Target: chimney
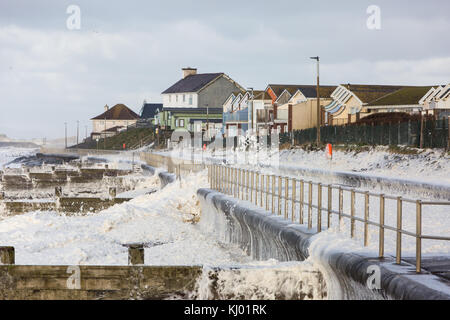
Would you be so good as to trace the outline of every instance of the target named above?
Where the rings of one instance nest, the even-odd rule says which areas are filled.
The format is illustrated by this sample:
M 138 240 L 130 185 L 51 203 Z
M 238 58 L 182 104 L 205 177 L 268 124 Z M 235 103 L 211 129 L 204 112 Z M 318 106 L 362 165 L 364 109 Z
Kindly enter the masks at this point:
M 109 110 L 109 106 L 106 104 L 104 108 L 105 110 L 105 112 Z
M 193 75 L 197 74 L 197 70 L 196 68 L 186 67 L 188 68 L 183 68 L 182 71 L 182 77 L 183 79 L 191 75 Z

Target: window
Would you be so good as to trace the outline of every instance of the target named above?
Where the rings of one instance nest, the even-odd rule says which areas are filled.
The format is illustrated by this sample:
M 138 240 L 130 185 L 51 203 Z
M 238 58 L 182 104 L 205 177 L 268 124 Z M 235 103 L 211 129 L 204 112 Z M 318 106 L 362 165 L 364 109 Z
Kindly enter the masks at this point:
M 183 94 L 183 102 L 185 102 L 185 94 Z
M 176 95 L 176 102 L 178 102 L 178 95 Z
M 175 121 L 175 126 L 178 127 L 179 127 L 179 121 L 177 118 Z
M 180 119 L 179 121 L 179 125 L 180 127 L 184 127 L 184 119 Z
M 193 103 L 193 98 L 191 94 L 189 97 L 189 105 L 192 105 Z
M 169 102 L 171 102 L 171 95 L 169 95 Z

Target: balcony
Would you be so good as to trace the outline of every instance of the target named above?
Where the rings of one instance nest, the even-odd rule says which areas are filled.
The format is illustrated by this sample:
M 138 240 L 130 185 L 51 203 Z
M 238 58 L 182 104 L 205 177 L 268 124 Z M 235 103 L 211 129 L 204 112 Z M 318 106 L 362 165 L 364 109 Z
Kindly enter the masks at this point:
M 248 122 L 248 109 L 243 109 L 245 110 L 239 110 L 231 113 L 227 112 L 228 113 L 223 113 L 223 119 L 224 123 L 231 122 Z

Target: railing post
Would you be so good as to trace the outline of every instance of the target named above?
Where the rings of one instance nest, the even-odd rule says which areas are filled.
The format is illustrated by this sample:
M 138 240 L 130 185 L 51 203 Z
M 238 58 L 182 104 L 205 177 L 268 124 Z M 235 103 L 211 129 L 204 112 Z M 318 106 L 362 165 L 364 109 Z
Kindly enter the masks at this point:
M 318 213 L 317 220 L 317 232 L 321 232 L 322 218 L 322 213 L 321 215 L 322 207 L 322 185 L 320 182 L 318 185 L 318 202 L 317 215 Z
M 270 185 L 270 175 L 267 175 L 266 178 L 266 200 L 265 198 L 266 202 L 266 211 L 270 210 L 269 209 L 269 201 Z
M 380 197 L 380 219 L 379 242 L 379 257 L 382 258 L 384 257 L 384 225 L 385 205 L 385 199 L 384 194 L 381 194 Z
M 250 174 L 249 170 L 246 170 L 246 199 L 248 202 L 249 198 L 249 184 Z
M 330 185 L 328 185 L 328 205 L 327 226 L 328 230 L 331 226 L 332 204 L 332 186 Z
M 243 193 L 244 195 L 243 188 L 243 170 L 241 169 L 239 169 L 239 175 L 238 179 L 239 183 L 238 192 L 238 198 L 243 200 Z
M 238 199 L 239 199 L 239 185 L 238 174 L 239 170 L 238 168 L 234 168 L 234 197 Z
M 299 215 L 299 223 L 302 224 L 304 223 L 304 181 L 302 178 L 300 181 L 300 198 Z
M 397 231 L 396 252 L 396 262 L 397 264 L 401 264 L 401 258 L 402 238 L 402 231 L 401 233 L 402 227 L 402 199 L 401 197 L 397 197 Z
M 296 180 L 294 177 L 292 180 L 292 199 L 291 204 L 292 202 L 291 213 L 291 219 L 294 223 L 295 218 L 295 214 L 296 198 Z
M 312 181 L 309 181 L 309 186 L 308 203 L 308 229 L 311 229 L 312 227 L 312 187 Z
M 368 233 L 369 209 L 369 192 L 365 192 L 365 201 L 364 226 L 364 246 L 368 246 Z
M 355 234 L 355 222 L 354 218 L 355 214 L 355 191 L 353 188 L 351 191 L 351 238 L 354 238 Z
M 274 205 L 275 189 L 275 175 L 272 175 L 272 196 L 271 209 L 273 210 L 271 210 L 273 214 L 275 213 L 274 209 Z
M 342 219 L 343 219 L 342 215 L 343 211 L 343 191 L 342 187 L 339 187 L 339 210 L 338 208 L 339 216 L 339 230 L 341 229 Z
M 250 176 L 251 180 L 250 181 L 250 202 L 254 203 L 253 202 L 254 184 L 254 173 L 255 172 L 251 171 Z
M 262 173 L 260 176 L 260 207 L 263 207 L 264 204 L 263 203 L 264 184 L 264 176 Z
M 258 172 L 256 172 L 255 181 L 255 205 L 258 206 L 258 193 L 259 189 L 260 177 L 259 179 L 260 176 Z
M 416 203 L 416 273 L 421 273 L 421 257 L 422 227 L 422 204 L 420 200 L 417 200 Z
M 289 189 L 289 182 L 288 177 L 285 177 L 285 200 L 284 211 L 284 215 L 285 219 L 288 219 L 288 207 Z
M 278 215 L 281 216 L 281 201 L 282 185 L 282 179 L 280 175 L 278 178 L 278 186 L 277 190 L 278 200 L 277 204 L 278 210 Z

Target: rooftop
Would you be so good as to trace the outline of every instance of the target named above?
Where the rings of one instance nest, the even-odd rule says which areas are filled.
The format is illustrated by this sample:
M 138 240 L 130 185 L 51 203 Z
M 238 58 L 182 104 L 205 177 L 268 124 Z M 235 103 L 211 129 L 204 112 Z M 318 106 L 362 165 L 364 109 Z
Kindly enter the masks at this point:
M 98 116 L 91 119 L 92 120 L 135 120 L 140 118 L 141 117 L 123 104 L 116 104 L 116 105 Z
M 220 76 L 224 75 L 224 73 L 205 73 L 199 74 L 190 75 L 185 78 L 180 80 L 173 85 L 169 88 L 165 90 L 162 94 L 178 93 L 197 92 Z

